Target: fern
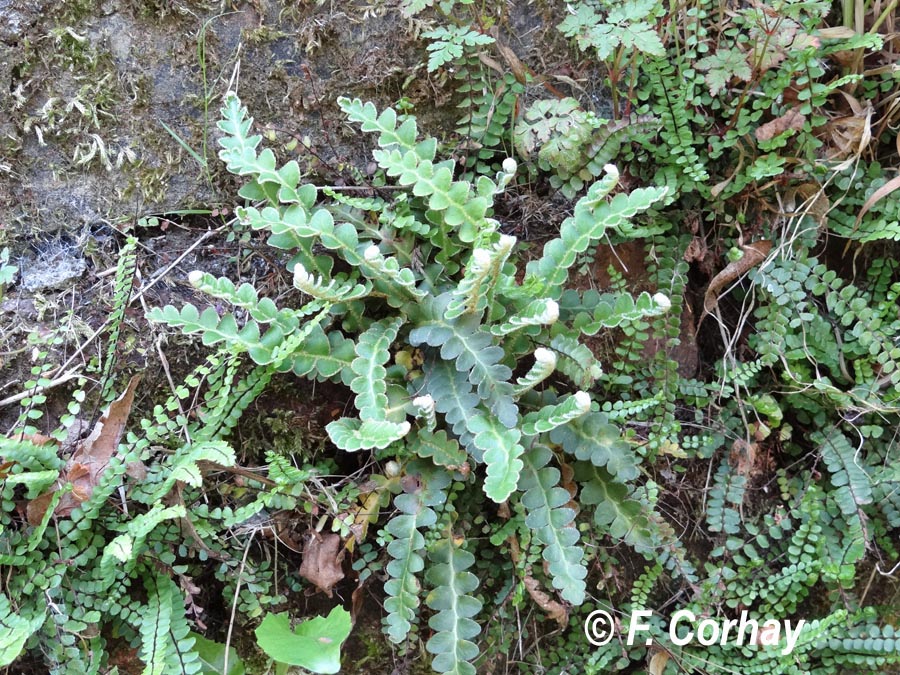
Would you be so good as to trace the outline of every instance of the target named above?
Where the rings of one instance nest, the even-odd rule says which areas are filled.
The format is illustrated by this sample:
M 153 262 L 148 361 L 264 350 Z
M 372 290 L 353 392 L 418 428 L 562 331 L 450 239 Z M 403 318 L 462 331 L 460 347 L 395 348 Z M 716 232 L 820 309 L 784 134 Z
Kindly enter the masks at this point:
M 582 416 L 589 412 L 591 407 L 590 395 L 583 391 L 579 391 L 559 404 L 545 406 L 538 411 L 526 414 L 523 419 L 522 433 L 526 436 L 534 436 L 548 432 Z
M 321 326 L 316 325 L 311 330 L 305 341 L 290 355 L 290 367 L 296 375 L 323 380 L 339 380 L 348 385 L 353 376 L 351 365 L 355 356 L 354 343 L 338 331 L 325 332 Z
M 465 48 L 488 45 L 493 43 L 494 39 L 481 33 L 458 26 L 442 26 L 423 33 L 422 36 L 432 41 L 427 48 L 429 52 L 428 65 L 428 72 L 434 72 L 449 62 L 459 59 L 463 54 Z
M 564 220 L 560 228 L 560 237 L 545 244 L 541 258 L 528 264 L 525 270 L 532 282 L 544 288 L 551 297 L 559 298 L 568 275 L 568 269 L 575 263 L 577 256 L 602 237 L 608 228 L 616 228 L 638 213 L 647 209 L 665 196 L 667 188 L 640 188 L 629 194 L 617 194 L 609 203 L 604 199 L 616 186 L 619 176 L 614 166 L 608 166 L 606 177 L 594 183 L 585 195 L 575 204 L 574 215 Z
M 520 443 L 521 434 L 519 430 L 505 428 L 495 417 L 484 415 L 477 415 L 469 421 L 468 429 L 473 435 L 473 445 L 483 452 L 483 460 L 487 467 L 487 476 L 484 483 L 484 491 L 489 498 L 498 503 L 504 502 L 516 488 L 522 466 L 521 456 L 525 449 Z
M 534 350 L 535 362 L 525 375 L 516 380 L 516 387 L 513 394 L 518 398 L 522 396 L 552 375 L 556 368 L 557 362 L 556 352 L 540 347 Z
M 728 460 L 723 460 L 720 464 L 713 479 L 713 484 L 708 497 L 707 516 L 709 527 L 712 532 L 722 532 L 733 535 L 739 533 L 741 522 L 740 513 L 732 506 L 740 506 L 743 502 L 746 485 L 746 477 L 736 473 Z
M 436 612 L 429 620 L 429 626 L 436 632 L 427 642 L 426 649 L 435 656 L 431 663 L 434 672 L 461 675 L 475 675 L 476 671 L 471 662 L 478 657 L 478 648 L 472 641 L 480 632 L 480 626 L 472 619 L 481 611 L 482 602 L 470 594 L 479 587 L 478 577 L 468 571 L 475 563 L 475 557 L 463 548 L 464 542 L 457 542 L 450 531 L 445 537 L 439 540 L 429 551 L 428 557 L 434 564 L 430 566 L 426 574 L 426 579 L 433 588 L 426 597 L 426 604 Z
M 35 631 L 39 629 L 45 620 L 45 613 L 40 613 L 28 618 L 13 612 L 9 600 L 5 594 L 0 594 L 0 632 L 0 666 L 8 666 L 15 661 L 22 651 L 26 642 Z
M 587 570 L 583 562 L 583 551 L 577 544 L 580 535 L 574 524 L 575 512 L 567 506 L 571 500 L 571 494 L 559 485 L 560 475 L 558 470 L 548 466 L 551 456 L 550 450 L 544 446 L 536 445 L 524 455 L 524 467 L 518 488 L 523 492 L 521 500 L 527 511 L 526 525 L 535 532 L 536 538 L 544 545 L 543 556 L 547 563 L 553 585 L 567 602 L 578 605 L 584 602 L 585 596 Z
M 628 443 L 621 439 L 621 431 L 614 425 L 609 423 L 606 415 L 598 412 L 590 412 L 553 429 L 550 433 L 550 439 L 580 460 L 589 462 L 596 467 L 605 467 L 612 479 L 622 483 L 634 480 L 638 475 L 637 458 Z
M 583 485 L 581 500 L 585 505 L 596 505 L 594 522 L 613 539 L 623 540 L 640 552 L 647 553 L 654 548 L 656 541 L 650 520 L 647 515 L 645 507 L 619 479 L 607 470 L 590 464 L 580 462 L 575 465 L 576 476 Z
M 357 420 L 349 418 L 342 418 L 328 424 L 326 428 L 330 439 L 338 448 L 350 452 L 361 450 L 382 449 L 399 440 L 409 433 L 411 426 L 409 422 L 405 421 L 397 423 L 382 419 L 368 420 Z
M 819 445 L 819 450 L 828 469 L 831 473 L 832 482 L 836 488 L 835 497 L 842 513 L 847 516 L 861 515 L 862 506 L 872 503 L 872 490 L 871 479 L 856 448 L 852 447 L 847 438 L 838 429 L 834 428 L 824 433 L 816 432 L 812 437 Z
M 489 305 L 493 289 L 500 277 L 503 266 L 510 254 L 515 243 L 515 238 L 502 234 L 499 241 L 492 249 L 475 249 L 466 268 L 465 273 L 454 293 L 454 297 L 448 304 L 444 314 L 445 319 L 454 319 L 464 314 L 475 314 L 480 316 Z
M 201 663 L 199 657 L 193 649 L 195 640 L 188 636 L 189 630 L 183 611 L 183 599 L 177 586 L 169 578 L 156 575 L 147 579 L 148 603 L 140 625 L 141 643 L 140 656 L 146 665 L 142 675 L 167 675 L 171 673 L 181 675 L 191 675 L 201 671 Z
M 424 391 L 434 399 L 436 410 L 444 415 L 445 422 L 460 441 L 469 451 L 478 450 L 472 443 L 472 435 L 468 430 L 478 412 L 480 398 L 475 391 L 466 374 L 457 370 L 452 363 L 441 359 L 428 359 L 423 366 L 425 375 L 423 385 Z
M 433 299 L 429 298 L 418 308 L 416 326 L 409 334 L 409 342 L 414 346 L 425 344 L 439 348 L 442 359 L 455 362 L 457 370 L 468 373 L 469 380 L 477 389 L 478 395 L 485 400 L 491 411 L 504 426 L 512 427 L 518 422 L 518 410 L 512 398 L 513 387 L 509 381 L 511 370 L 500 361 L 504 354 L 503 349 L 493 343 L 491 335 L 479 328 L 477 317 L 466 315 L 453 320 L 445 319 L 446 309 L 451 299 L 448 293 Z M 430 392 L 437 402 L 434 392 Z
M 392 559 L 385 568 L 390 578 L 385 585 L 385 591 L 388 596 L 384 604 L 387 615 L 385 622 L 385 630 L 390 640 L 396 644 L 404 643 L 417 619 L 421 584 L 417 576 L 424 568 L 425 539 L 419 530 L 433 526 L 437 521 L 437 516 L 432 507 L 446 500 L 444 490 L 449 483 L 449 476 L 443 472 L 430 472 L 422 476 L 425 482 L 422 489 L 415 494 L 400 494 L 394 500 L 394 504 L 400 513 L 388 522 L 386 530 L 393 538 L 386 549 Z
M 350 388 L 357 394 L 355 404 L 362 420 L 384 420 L 388 402 L 387 395 L 387 386 L 385 381 L 386 371 L 383 364 L 390 358 L 389 348 L 396 338 L 401 324 L 400 318 L 374 323 L 358 338 L 356 348 L 357 358 L 351 363 L 351 369 L 357 376 L 350 382 Z

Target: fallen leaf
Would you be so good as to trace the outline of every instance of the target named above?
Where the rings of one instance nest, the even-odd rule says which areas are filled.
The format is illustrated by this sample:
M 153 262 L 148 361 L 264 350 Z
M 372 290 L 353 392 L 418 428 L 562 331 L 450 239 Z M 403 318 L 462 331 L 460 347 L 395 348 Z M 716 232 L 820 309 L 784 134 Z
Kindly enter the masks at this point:
M 301 576 L 309 581 L 331 598 L 332 588 L 345 577 L 341 564 L 343 556 L 343 543 L 340 536 L 335 533 L 324 534 L 311 530 L 310 535 L 304 547 L 303 558 L 299 572 Z
M 568 624 L 568 611 L 565 606 L 553 598 L 541 589 L 538 581 L 533 577 L 529 575 L 524 578 L 524 584 L 531 598 L 541 609 L 545 611 L 548 617 L 556 621 L 561 629 L 565 629 Z
M 767 240 L 761 240 L 743 247 L 744 255 L 739 259 L 730 263 L 712 279 L 704 297 L 704 315 L 711 312 L 716 308 L 720 292 L 750 270 L 764 261 L 772 247 L 772 242 Z
M 653 654 L 650 660 L 648 668 L 648 675 L 663 675 L 666 666 L 670 658 L 669 653 L 665 651 L 658 651 Z
M 789 130 L 801 130 L 807 118 L 801 113 L 799 108 L 795 107 L 783 115 L 768 122 L 762 125 L 756 129 L 755 134 L 758 141 L 767 141 Z
M 135 391 L 140 379 L 139 375 L 131 378 L 124 393 L 110 404 L 95 425 L 93 430 L 87 438 L 77 443 L 54 488 L 30 502 L 27 508 L 28 522 L 35 526 L 41 522 L 55 492 L 71 482 L 72 490 L 62 495 L 55 509 L 55 515 L 62 517 L 67 516 L 82 503 L 91 497 L 94 489 L 115 453 L 124 430 L 134 399 Z
M 855 226 L 858 226 L 866 213 L 879 201 L 892 192 L 900 188 L 900 176 L 896 176 L 873 192 L 871 196 L 866 201 L 857 216 Z

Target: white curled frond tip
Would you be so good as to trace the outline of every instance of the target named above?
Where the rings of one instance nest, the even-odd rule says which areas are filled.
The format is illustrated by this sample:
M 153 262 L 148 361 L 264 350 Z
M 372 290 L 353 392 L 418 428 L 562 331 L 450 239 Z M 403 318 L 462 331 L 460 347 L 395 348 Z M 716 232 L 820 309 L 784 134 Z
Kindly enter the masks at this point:
M 605 164 L 604 167 L 604 171 L 612 177 L 617 179 L 620 175 L 618 170 L 616 166 L 612 164 Z
M 653 297 L 654 302 L 658 307 L 664 311 L 668 311 L 670 309 L 672 304 L 670 299 L 664 294 L 658 291 Z
M 578 391 L 573 395 L 578 409 L 584 412 L 589 412 L 591 405 L 591 400 L 590 395 L 586 392 L 582 391 Z
M 414 398 L 412 402 L 414 406 L 422 410 L 427 413 L 433 410 L 435 405 L 435 401 L 431 395 L 425 395 Z
M 475 249 L 472 253 L 472 261 L 474 266 L 478 269 L 483 269 L 490 266 L 491 262 L 491 252 L 485 249 Z
M 543 366 L 549 366 L 555 369 L 557 362 L 557 358 L 556 353 L 551 350 L 541 347 L 540 347 L 535 350 L 534 355 L 535 361 Z
M 306 286 L 315 285 L 315 279 L 305 268 L 301 263 L 297 263 L 294 268 L 293 276 L 295 286 Z
M 518 166 L 517 162 L 514 158 L 508 157 L 502 163 L 502 170 L 507 174 L 515 174 Z
M 194 286 L 198 286 L 204 277 L 204 273 L 199 270 L 195 270 L 189 273 L 188 278 L 189 283 Z
M 548 300 L 541 317 L 542 323 L 547 324 L 553 324 L 559 319 L 560 313 L 560 309 L 558 303 L 553 300 Z
M 513 236 L 504 234 L 500 236 L 497 246 L 498 250 L 499 250 L 505 253 L 511 250 L 516 243 L 517 239 Z

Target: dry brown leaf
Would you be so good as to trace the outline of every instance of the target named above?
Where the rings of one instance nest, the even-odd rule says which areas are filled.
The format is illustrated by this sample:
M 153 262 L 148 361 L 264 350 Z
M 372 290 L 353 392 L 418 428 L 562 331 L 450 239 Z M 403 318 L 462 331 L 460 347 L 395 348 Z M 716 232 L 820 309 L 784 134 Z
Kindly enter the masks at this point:
M 756 129 L 755 134 L 758 141 L 767 141 L 789 130 L 801 130 L 807 118 L 800 111 L 796 106 L 783 115 L 768 122 L 762 125 Z
M 541 589 L 539 582 L 533 576 L 527 575 L 524 580 L 525 587 L 533 601 L 546 613 L 548 617 L 556 621 L 562 630 L 568 626 L 568 611 L 566 607 Z
M 847 39 L 856 37 L 856 33 L 852 28 L 844 26 L 837 26 L 833 27 L 829 27 L 817 30 L 817 35 L 824 39 Z
M 743 247 L 744 255 L 739 259 L 730 263 L 712 279 L 704 297 L 704 315 L 710 313 L 716 308 L 719 296 L 721 292 L 754 267 L 762 263 L 771 250 L 773 242 L 766 240 L 761 240 Z
M 323 534 L 311 529 L 309 538 L 304 547 L 302 563 L 299 572 L 301 576 L 309 581 L 331 598 L 332 588 L 345 577 L 341 564 L 343 553 L 343 543 L 341 537 L 335 533 L 329 533 Z
M 748 443 L 741 439 L 736 439 L 732 445 L 731 451 L 729 455 L 729 461 L 732 466 L 739 475 L 749 478 L 756 462 L 757 450 L 757 443 Z
M 831 204 L 825 192 L 819 184 L 811 182 L 801 184 L 787 190 L 785 194 L 785 203 L 790 211 L 802 210 L 814 218 L 819 225 L 824 225 L 831 208 Z M 801 202 L 802 206 L 798 206 L 797 201 Z
M 377 521 L 380 514 L 380 505 L 383 489 L 376 489 L 366 495 L 359 495 L 363 503 L 357 508 L 354 517 L 354 523 L 349 527 L 354 536 L 348 539 L 346 543 L 346 547 L 352 554 L 355 544 L 363 542 L 367 535 L 368 526 Z
M 891 193 L 900 188 L 900 174 L 877 189 L 866 201 L 863 205 L 856 219 L 855 226 L 858 226 L 866 213 L 879 201 Z
M 706 256 L 708 249 L 703 240 L 699 237 L 694 237 L 688 245 L 683 256 L 684 261 L 689 263 L 694 262 L 703 262 Z
M 27 516 L 30 523 L 35 525 L 41 522 L 54 492 L 67 483 L 72 483 L 72 490 L 62 495 L 55 510 L 55 515 L 65 517 L 91 496 L 95 487 L 116 451 L 133 404 L 136 387 L 140 380 L 140 375 L 131 378 L 124 393 L 110 405 L 97 422 L 89 436 L 78 443 L 62 472 L 54 488 L 29 503 L 27 509 Z
M 648 675 L 663 675 L 667 664 L 670 658 L 669 652 L 664 651 L 656 651 L 651 658 L 648 667 Z

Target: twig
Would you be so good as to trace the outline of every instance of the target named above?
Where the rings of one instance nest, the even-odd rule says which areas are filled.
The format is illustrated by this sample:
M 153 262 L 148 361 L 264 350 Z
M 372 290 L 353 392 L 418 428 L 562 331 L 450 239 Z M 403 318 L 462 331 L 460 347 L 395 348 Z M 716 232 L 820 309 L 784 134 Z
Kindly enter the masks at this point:
M 235 617 L 242 577 L 250 547 L 256 532 L 251 532 L 245 548 L 237 578 L 231 611 L 230 619 L 226 638 L 223 661 L 223 666 L 222 673 L 228 673 L 229 650 L 231 642 Z
M 72 370 L 52 380 L 47 385 L 35 387 L 6 398 L 0 401 L 0 407 L 4 407 L 22 400 L 37 393 L 43 392 L 60 385 L 79 376 L 80 370 Z

